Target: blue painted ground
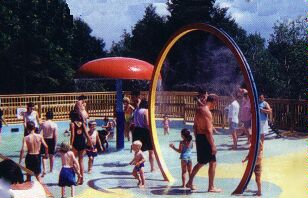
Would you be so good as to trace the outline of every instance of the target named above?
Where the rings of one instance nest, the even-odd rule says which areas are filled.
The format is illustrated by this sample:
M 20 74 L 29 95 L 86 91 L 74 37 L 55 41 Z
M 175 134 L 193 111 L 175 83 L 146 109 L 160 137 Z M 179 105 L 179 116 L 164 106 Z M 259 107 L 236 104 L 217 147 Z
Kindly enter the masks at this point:
M 104 194 L 96 197 L 162 197 L 174 197 L 174 196 L 187 198 L 194 197 L 214 197 L 218 198 L 229 197 L 238 184 L 245 168 L 240 161 L 248 154 L 248 148 L 245 144 L 247 138 L 241 137 L 239 143 L 239 150 L 235 151 L 229 150 L 232 143 L 231 137 L 225 134 L 225 130 L 219 130 L 220 134 L 215 136 L 215 141 L 218 147 L 217 161 L 219 166 L 227 166 L 237 164 L 239 168 L 235 170 L 230 169 L 232 177 L 217 177 L 215 182 L 217 186 L 223 189 L 223 193 L 217 194 L 209 193 L 206 191 L 208 183 L 207 172 L 207 165 L 201 174 L 197 176 L 195 180 L 198 190 L 192 193 L 191 191 L 180 187 L 181 183 L 181 175 L 179 154 L 169 148 L 168 144 L 173 143 L 177 146 L 180 140 L 180 131 L 183 126 L 179 126 L 179 124 L 174 124 L 169 135 L 164 136 L 162 129 L 158 129 L 160 143 L 162 152 L 170 171 L 176 180 L 173 184 L 163 181 L 159 171 L 152 173 L 149 172 L 149 163 L 145 164 L 146 178 L 146 189 L 139 189 L 131 174 L 133 167 L 128 165 L 134 154 L 130 152 L 130 143 L 125 141 L 125 149 L 116 152 L 115 145 L 115 140 L 110 140 L 110 151 L 99 155 L 95 160 L 92 174 L 85 173 L 85 183 L 81 186 L 76 186 L 76 197 L 81 197 L 92 191 L 95 192 L 99 191 Z M 23 132 L 20 125 L 13 126 L 5 127 L 4 126 L 0 146 L 0 153 L 4 154 L 18 162 Z M 275 156 L 284 155 L 286 150 L 290 153 L 299 151 L 305 148 L 306 144 L 305 140 L 301 139 L 288 139 L 284 138 L 278 139 L 272 139 L 266 140 L 264 151 L 264 157 L 267 158 Z M 57 185 L 59 171 L 61 167 L 61 161 L 59 157 L 56 157 L 54 171 L 53 173 L 49 173 L 44 177 L 44 181 L 53 193 L 55 197 L 60 197 L 60 189 Z M 282 190 L 279 186 L 271 182 L 266 181 L 262 183 L 264 197 L 276 198 L 281 194 Z M 68 122 L 58 122 L 59 130 L 59 143 L 63 141 L 69 141 L 68 137 L 65 137 L 63 133 L 68 127 Z M 246 191 L 241 197 L 254 197 L 253 195 L 256 191 L 256 185 L 252 179 Z M 193 154 L 193 164 L 196 164 L 196 154 L 194 149 Z M 20 132 L 12 133 L 11 128 L 19 128 Z M 120 190 L 122 194 L 121 196 L 113 193 Z M 87 157 L 85 157 L 85 168 L 87 171 Z

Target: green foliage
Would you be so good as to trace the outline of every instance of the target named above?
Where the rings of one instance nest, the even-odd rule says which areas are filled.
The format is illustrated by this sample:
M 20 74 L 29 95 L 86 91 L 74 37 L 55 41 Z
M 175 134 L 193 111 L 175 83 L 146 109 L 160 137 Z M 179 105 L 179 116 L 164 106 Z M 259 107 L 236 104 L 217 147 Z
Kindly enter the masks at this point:
M 271 36 L 269 43 L 268 50 L 277 61 L 277 68 L 279 75 L 279 79 L 281 82 L 280 86 L 281 90 L 278 96 L 285 98 L 305 98 L 306 90 L 307 75 L 306 66 L 307 57 L 306 50 L 306 21 L 302 18 L 298 18 L 297 20 L 291 21 L 287 21 L 277 22 L 274 27 L 274 32 Z
M 3 0 L 0 5 L 0 67 L 1 71 L 0 78 L 0 93 L 20 93 L 57 92 L 70 91 L 74 90 L 74 83 L 73 79 L 77 68 L 83 63 L 94 58 L 101 57 L 106 54 L 103 50 L 104 44 L 102 40 L 90 36 L 91 30 L 85 23 L 78 19 L 74 20 L 70 13 L 69 7 L 64 0 Z

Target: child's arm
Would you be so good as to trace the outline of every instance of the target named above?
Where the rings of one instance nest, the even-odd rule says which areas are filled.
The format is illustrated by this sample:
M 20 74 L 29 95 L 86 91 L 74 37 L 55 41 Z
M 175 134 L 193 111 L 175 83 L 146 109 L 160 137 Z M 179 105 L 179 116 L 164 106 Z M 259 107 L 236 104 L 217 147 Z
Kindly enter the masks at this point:
M 25 138 L 24 136 L 21 149 L 20 154 L 19 165 L 21 163 L 24 155 L 25 146 L 26 146 Z
M 72 122 L 70 125 L 70 133 L 71 131 L 70 139 L 70 143 L 72 146 L 74 142 L 72 141 L 74 141 L 74 137 L 75 131 L 74 133 L 75 129 L 74 125 Z
M 87 140 L 90 144 L 90 145 L 93 149 L 93 145 L 91 139 L 89 135 L 85 124 L 83 122 L 83 126 L 84 130 Z
M 242 163 L 246 162 L 248 159 L 249 155 L 248 155 L 245 157 L 246 158 L 242 160 Z
M 79 178 L 80 177 L 81 177 L 79 164 L 73 153 L 70 153 L 70 155 L 73 161 L 73 166 Z
M 131 165 L 135 164 L 134 161 L 135 163 L 134 157 L 131 161 L 131 162 L 128 163 Z
M 180 142 L 178 150 L 174 145 L 175 144 L 170 144 L 169 146 L 174 150 L 179 153 L 183 152 L 182 151 L 182 145 Z
M 45 148 L 45 156 L 48 156 L 48 146 L 45 141 L 43 137 L 41 135 L 41 142 Z
M 3 123 L 7 126 L 8 126 L 8 125 L 4 118 L 2 117 L 1 119 Z
M 96 135 L 97 144 L 98 143 L 102 152 L 104 152 L 104 150 L 101 143 L 98 132 Z

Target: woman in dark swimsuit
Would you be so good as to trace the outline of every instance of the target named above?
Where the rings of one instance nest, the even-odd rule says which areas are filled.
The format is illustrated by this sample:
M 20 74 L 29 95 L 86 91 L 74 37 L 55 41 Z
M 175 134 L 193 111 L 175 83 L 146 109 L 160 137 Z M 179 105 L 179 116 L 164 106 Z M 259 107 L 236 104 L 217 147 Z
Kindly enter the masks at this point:
M 90 137 L 87 132 L 86 127 L 86 123 L 82 122 L 83 120 L 76 111 L 71 111 L 70 114 L 71 124 L 70 122 L 71 139 L 70 139 L 74 154 L 78 158 L 79 166 L 80 166 L 81 178 L 78 182 L 78 184 L 82 185 L 83 183 L 83 174 L 84 170 L 83 157 L 85 154 L 87 145 L 86 138 L 90 143 Z

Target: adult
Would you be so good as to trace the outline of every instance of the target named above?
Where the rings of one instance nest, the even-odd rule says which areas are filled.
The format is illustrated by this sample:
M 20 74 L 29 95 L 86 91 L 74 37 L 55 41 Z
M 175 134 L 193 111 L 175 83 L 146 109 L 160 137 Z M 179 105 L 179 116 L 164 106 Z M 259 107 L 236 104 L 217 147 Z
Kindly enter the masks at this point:
M 148 103 L 146 99 L 142 99 L 140 103 L 138 108 L 134 111 L 133 117 L 134 125 L 133 136 L 132 141 L 140 140 L 142 143 L 141 151 L 149 151 L 149 159 L 151 170 L 152 173 L 154 170 L 154 154 L 153 147 L 150 135 L 149 124 L 148 105 Z
M 264 94 L 261 94 L 259 97 L 259 102 L 260 120 L 260 131 L 262 144 L 264 142 L 265 134 L 266 133 L 268 133 L 269 129 L 268 120 L 268 116 L 271 112 L 272 114 L 272 110 L 269 104 L 265 101 L 265 97 Z
M 123 105 L 125 121 L 124 134 L 128 141 L 130 141 L 130 124 L 132 120 L 132 118 L 133 112 L 135 108 L 130 104 L 130 99 L 128 97 L 124 97 L 123 100 Z
M 202 167 L 209 162 L 209 166 L 208 173 L 209 177 L 208 192 L 221 192 L 222 190 L 214 186 L 214 181 L 216 165 L 216 156 L 217 150 L 216 146 L 214 142 L 213 133 L 213 119 L 211 111 L 217 104 L 218 100 L 218 96 L 214 94 L 210 94 L 206 97 L 206 92 L 201 92 L 199 96 L 201 103 L 197 106 L 194 122 L 194 133 L 196 141 L 197 157 L 197 163 L 194 167 L 190 176 L 189 180 L 185 186 L 193 190 L 197 189 L 193 184 L 194 178 L 200 169 Z
M 80 95 L 79 97 L 78 95 L 77 102 L 76 101 L 75 105 L 74 109 L 82 119 L 83 122 L 86 123 L 88 118 L 89 118 L 89 116 L 86 110 L 87 100 L 86 96 L 82 95 Z
M 43 171 L 42 178 L 46 173 L 46 161 L 49 157 L 50 163 L 50 172 L 53 172 L 54 157 L 56 144 L 57 144 L 58 136 L 58 127 L 56 123 L 52 121 L 53 117 L 53 112 L 50 110 L 46 112 L 46 121 L 42 123 L 41 128 L 41 134 L 43 137 L 45 141 L 48 146 L 48 156 L 45 157 L 47 158 L 43 158 Z M 42 153 L 44 153 L 44 147 L 42 147 L 41 152 Z
M 78 182 L 77 183 L 81 185 L 83 184 L 84 172 L 84 164 L 83 159 L 86 152 L 87 145 L 86 138 L 91 148 L 93 148 L 93 143 L 92 145 L 91 139 L 88 133 L 86 128 L 86 124 L 83 121 L 83 120 L 76 111 L 75 112 L 74 110 L 70 112 L 70 120 L 71 118 L 70 128 L 71 134 L 70 143 L 72 147 L 73 152 L 76 158 L 78 158 L 78 161 L 80 169 L 81 176 Z
M 248 91 L 245 89 L 243 89 L 243 95 L 240 107 L 240 116 L 239 114 L 240 121 L 242 124 L 244 131 L 247 136 L 247 144 L 250 144 L 251 132 L 251 117 L 252 119 L 251 112 L 251 107 L 250 100 L 248 95 Z
M 131 96 L 132 101 L 132 105 L 135 109 L 139 107 L 140 101 L 141 103 L 140 91 L 132 91 Z
M 35 123 L 31 121 L 30 120 L 27 124 L 27 131 L 29 131 L 29 134 L 23 138 L 22 147 L 20 153 L 20 158 L 19 163 L 21 163 L 24 156 L 25 149 L 26 151 L 27 149 L 27 154 L 25 160 L 25 164 L 28 169 L 34 172 L 35 176 L 40 183 L 41 183 L 41 176 L 40 178 L 41 170 L 41 156 L 40 152 L 41 146 L 42 144 L 45 148 L 45 154 L 47 157 L 48 153 L 48 147 L 46 143 L 41 135 L 35 133 Z M 27 174 L 27 181 L 31 181 L 31 175 Z
M 35 108 L 35 104 L 31 102 L 30 102 L 28 103 L 27 104 L 27 111 L 23 113 L 23 117 L 24 131 L 24 136 L 28 135 L 30 133 L 26 130 L 27 128 L 27 123 L 31 121 L 32 122 L 35 124 L 35 133 L 39 133 L 40 124 L 40 120 L 39 117 L 38 112 L 34 110 Z
M 46 198 L 46 194 L 44 189 L 42 185 L 37 181 L 30 182 L 24 182 L 24 180 L 22 172 L 20 167 L 13 161 L 9 159 L 6 159 L 1 162 L 0 163 L 0 194 L 2 198 L 12 198 L 10 197 L 19 198 L 27 198 L 32 197 L 35 195 L 36 198 Z
M 239 122 L 239 114 L 240 106 L 238 101 L 238 97 L 235 95 L 232 96 L 233 100 L 232 102 L 229 106 L 228 109 L 228 115 L 229 131 L 232 135 L 233 143 L 232 149 L 236 150 L 237 148 L 237 140 L 238 142 L 237 134 L 237 130 Z

